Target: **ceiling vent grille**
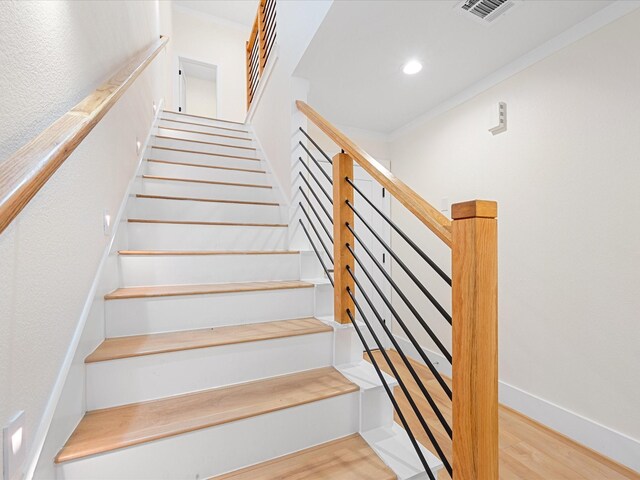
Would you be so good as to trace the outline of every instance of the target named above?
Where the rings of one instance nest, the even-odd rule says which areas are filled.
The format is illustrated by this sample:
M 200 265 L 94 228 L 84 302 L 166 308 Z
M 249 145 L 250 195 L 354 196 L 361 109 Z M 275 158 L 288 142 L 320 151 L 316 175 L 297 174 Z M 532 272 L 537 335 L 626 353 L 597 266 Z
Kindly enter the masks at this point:
M 461 13 L 470 14 L 472 15 L 474 19 L 481 21 L 483 23 L 492 22 L 517 3 L 512 0 L 465 0 L 457 7 L 462 10 Z

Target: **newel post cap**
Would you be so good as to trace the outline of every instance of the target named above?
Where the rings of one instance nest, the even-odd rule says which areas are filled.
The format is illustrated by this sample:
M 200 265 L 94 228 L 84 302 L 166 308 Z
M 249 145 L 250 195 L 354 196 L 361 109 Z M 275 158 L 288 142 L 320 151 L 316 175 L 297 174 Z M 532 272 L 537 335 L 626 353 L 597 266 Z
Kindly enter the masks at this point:
M 497 218 L 497 202 L 486 200 L 473 200 L 465 202 L 453 204 L 451 210 L 453 220 L 458 220 L 470 218 Z

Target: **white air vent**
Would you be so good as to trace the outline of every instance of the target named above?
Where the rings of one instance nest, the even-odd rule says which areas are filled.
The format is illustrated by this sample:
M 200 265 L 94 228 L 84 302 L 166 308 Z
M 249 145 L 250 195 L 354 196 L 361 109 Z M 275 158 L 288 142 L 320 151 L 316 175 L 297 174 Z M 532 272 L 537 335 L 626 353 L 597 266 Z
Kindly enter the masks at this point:
M 465 0 L 456 7 L 456 8 L 466 16 L 470 16 L 476 20 L 486 24 L 487 22 L 491 22 L 503 14 L 517 3 L 513 0 Z

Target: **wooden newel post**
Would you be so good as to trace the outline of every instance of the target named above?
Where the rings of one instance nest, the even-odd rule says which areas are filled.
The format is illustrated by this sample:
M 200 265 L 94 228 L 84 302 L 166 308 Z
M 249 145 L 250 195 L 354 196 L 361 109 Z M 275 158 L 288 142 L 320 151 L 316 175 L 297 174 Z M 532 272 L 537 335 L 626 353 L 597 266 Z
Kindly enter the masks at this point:
M 354 229 L 354 217 L 353 212 L 346 204 L 347 199 L 352 205 L 354 196 L 353 188 L 345 181 L 346 177 L 353 179 L 353 160 L 348 154 L 340 153 L 333 156 L 333 201 L 334 245 L 334 318 L 337 323 L 351 323 L 346 312 L 348 308 L 355 318 L 354 305 L 347 291 L 347 286 L 355 294 L 353 279 L 347 271 L 347 265 L 354 272 L 354 259 L 345 245 L 349 244 L 354 249 L 354 237 L 346 226 L 347 222 Z
M 453 322 L 452 337 L 453 359 L 453 476 L 455 480 L 498 480 L 498 368 L 497 347 L 497 202 L 476 200 L 452 205 L 452 312 Z

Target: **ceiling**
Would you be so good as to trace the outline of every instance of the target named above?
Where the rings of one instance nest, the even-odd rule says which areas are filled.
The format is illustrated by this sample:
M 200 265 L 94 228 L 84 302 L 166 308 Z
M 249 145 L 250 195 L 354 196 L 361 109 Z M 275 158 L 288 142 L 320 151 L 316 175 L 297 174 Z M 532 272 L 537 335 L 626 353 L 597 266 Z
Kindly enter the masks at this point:
M 258 7 L 258 0 L 173 0 L 173 4 L 179 6 L 220 18 L 251 27 L 255 19 Z
M 522 0 L 487 26 L 457 11 L 461 0 L 395 1 L 370 0 L 364 1 L 335 0 L 328 13 L 297 68 L 296 75 L 310 80 L 311 87 L 309 101 L 332 122 L 382 133 L 390 133 L 547 41 L 612 3 L 612 0 Z M 402 66 L 408 59 L 418 59 L 425 66 L 419 74 L 408 76 L 402 73 Z

